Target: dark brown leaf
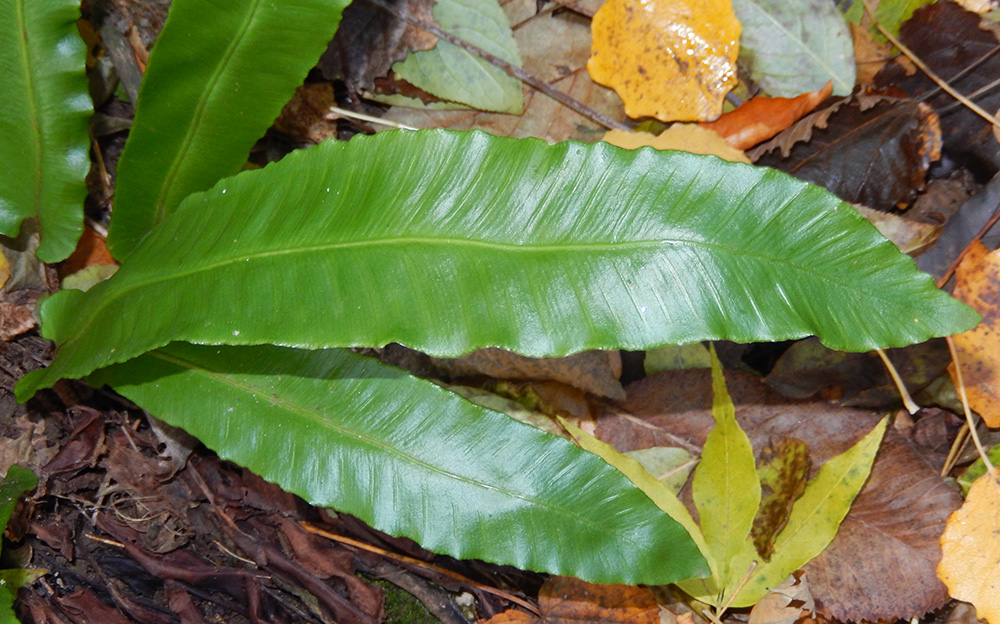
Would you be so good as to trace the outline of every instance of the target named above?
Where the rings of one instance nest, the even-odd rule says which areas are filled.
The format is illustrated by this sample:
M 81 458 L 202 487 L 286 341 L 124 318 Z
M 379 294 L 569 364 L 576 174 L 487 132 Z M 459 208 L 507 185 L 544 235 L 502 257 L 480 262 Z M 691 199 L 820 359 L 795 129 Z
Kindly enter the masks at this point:
M 934 572 L 941 555 L 938 541 L 948 514 L 960 505 L 961 498 L 900 435 L 890 430 L 876 459 L 868 483 L 856 499 L 836 538 L 822 555 L 804 567 L 819 613 L 837 620 L 869 621 L 916 617 L 941 606 L 949 596 Z M 623 452 L 653 446 L 676 446 L 675 438 L 702 445 L 713 423 L 710 372 L 691 370 L 656 374 L 628 387 L 628 398 L 623 407 L 629 414 L 607 414 L 599 419 L 596 435 Z M 814 473 L 822 463 L 847 449 L 878 422 L 879 416 L 870 412 L 833 406 L 822 402 L 793 402 L 768 389 L 760 379 L 746 373 L 726 372 L 726 380 L 736 407 L 736 416 L 756 449 L 761 449 L 771 440 L 794 436 L 808 444 Z
M 846 201 L 884 210 L 909 205 L 925 184 L 925 175 L 930 164 L 940 158 L 940 131 L 937 116 L 929 106 L 902 100 L 854 96 L 847 103 L 808 116 L 768 143 L 749 154 L 756 164 L 775 168 L 826 188 Z M 788 157 L 771 150 L 779 147 Z
M 956 2 L 941 2 L 921 7 L 900 27 L 900 39 L 919 56 L 937 74 L 988 112 L 995 113 L 1000 105 L 1000 89 L 988 86 L 1000 77 L 1000 57 L 997 53 L 998 41 L 995 22 L 964 9 Z M 972 160 L 991 174 L 1000 168 L 1000 146 L 994 138 L 987 122 L 942 91 L 926 101 L 940 114 L 945 152 L 962 162 Z M 886 67 L 875 78 L 878 87 L 894 86 L 915 97 L 922 96 L 937 87 L 924 73 L 895 64 Z M 985 56 L 986 61 L 961 77 L 955 78 Z M 985 88 L 984 93 L 973 96 L 980 88 Z

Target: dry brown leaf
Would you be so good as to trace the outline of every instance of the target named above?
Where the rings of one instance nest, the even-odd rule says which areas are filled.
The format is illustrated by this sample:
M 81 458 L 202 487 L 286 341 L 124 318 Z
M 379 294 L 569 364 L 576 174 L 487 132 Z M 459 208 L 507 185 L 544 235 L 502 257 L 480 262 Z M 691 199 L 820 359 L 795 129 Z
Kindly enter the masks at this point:
M 821 89 L 792 98 L 770 97 L 758 96 L 744 103 L 736 109 L 720 116 L 717 120 L 698 124 L 703 128 L 711 130 L 724 138 L 727 144 L 738 150 L 745 150 L 773 137 L 793 124 L 811 111 L 832 93 L 832 80 Z
M 546 581 L 539 592 L 539 616 L 535 617 L 519 611 L 510 610 L 499 614 L 488 620 L 488 624 L 660 624 L 659 608 L 651 589 L 622 585 L 600 585 L 588 583 L 572 577 L 553 577 Z
M 963 260 L 956 271 L 955 297 L 971 306 L 983 315 L 983 320 L 973 329 L 953 337 L 970 406 L 981 415 L 988 427 L 1000 427 L 1000 332 L 998 311 L 1000 311 L 1000 251 L 989 252 L 981 242 L 975 240 L 970 246 Z M 948 369 L 955 381 L 955 372 L 953 364 Z
M 772 590 L 753 607 L 749 615 L 748 624 L 792 624 L 813 612 L 815 604 L 809 589 L 806 577 L 797 578 L 794 574 Z
M 804 117 L 785 130 L 768 142 L 758 146 L 748 152 L 748 157 L 753 161 L 778 148 L 783 158 L 787 158 L 795 145 L 800 142 L 810 142 L 814 129 L 826 129 L 829 119 L 841 106 L 850 101 L 851 98 L 845 98 L 835 102 L 829 106 Z
M 964 505 L 949 517 L 946 529 L 941 537 L 942 559 L 938 568 L 938 575 L 948 587 L 952 597 L 972 603 L 976 608 L 978 616 L 993 624 L 1000 624 L 1000 577 L 997 573 L 997 567 L 1000 560 L 1000 484 L 993 475 L 987 474 L 980 478 L 971 486 Z
M 595 15 L 592 22 L 593 42 L 587 67 L 593 79 L 616 90 L 622 99 L 629 118 L 654 117 L 663 121 L 701 121 L 716 119 L 721 112 L 724 95 L 738 83 L 735 65 L 741 28 L 729 2 L 725 0 L 608 0 Z
M 919 617 L 947 601 L 947 590 L 934 573 L 940 557 L 939 539 L 949 513 L 960 506 L 961 498 L 929 464 L 924 451 L 918 454 L 900 434 L 890 430 L 874 463 L 870 479 L 853 504 L 831 546 L 804 567 L 819 614 L 841 621 L 869 621 Z M 655 374 L 629 387 L 624 414 L 605 413 L 598 421 L 596 435 L 622 452 L 654 446 L 702 445 L 713 424 L 711 383 L 709 371 L 689 370 Z M 808 443 L 814 471 L 824 462 L 848 448 L 877 422 L 878 416 L 868 411 L 834 406 L 822 401 L 792 401 L 768 389 L 758 377 L 726 370 L 726 383 L 734 401 L 738 420 L 756 449 L 761 449 L 772 439 L 794 437 Z
M 498 348 L 484 348 L 458 358 L 432 358 L 433 365 L 452 378 L 482 376 L 512 380 L 557 381 L 597 396 L 615 399 L 625 398 L 624 391 L 618 381 L 621 371 L 621 360 L 619 352 L 601 351 L 588 351 L 561 358 L 531 358 Z

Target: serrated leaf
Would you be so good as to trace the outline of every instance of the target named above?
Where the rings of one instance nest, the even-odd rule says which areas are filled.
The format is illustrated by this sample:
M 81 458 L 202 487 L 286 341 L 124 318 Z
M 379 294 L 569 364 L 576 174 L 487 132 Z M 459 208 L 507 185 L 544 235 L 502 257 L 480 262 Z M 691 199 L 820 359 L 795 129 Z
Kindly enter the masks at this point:
M 82 231 L 83 219 L 83 201 L 87 193 L 84 180 L 89 168 L 89 146 L 88 119 L 93 110 L 84 73 L 85 47 L 77 32 L 76 21 L 79 16 L 79 2 L 68 0 L 37 2 L 26 0 L 0 0 L 0 91 L 3 95 L 3 106 L 0 110 L 0 159 L 5 169 L 0 185 L 0 233 L 16 238 L 24 218 L 39 218 L 42 236 L 37 256 L 46 262 L 61 261 L 71 254 Z
M 781 0 L 733 0 L 733 8 L 743 26 L 740 57 L 749 65 L 752 78 L 772 96 L 789 97 L 821 89 L 828 81 L 833 81 L 833 94 L 848 95 L 853 91 L 855 79 L 855 65 L 852 39 L 846 22 L 831 0 L 804 0 L 797 2 L 785 2 Z
M 773 171 L 677 152 L 629 151 L 609 146 L 507 139 L 476 132 L 386 132 L 300 151 L 262 169 L 242 172 L 205 193 L 193 195 L 148 237 L 114 277 L 85 293 L 63 291 L 46 300 L 42 310 L 44 333 L 60 345 L 53 365 L 23 378 L 17 389 L 22 400 L 61 377 L 78 377 L 177 340 L 207 344 L 280 344 L 313 348 L 400 343 L 432 355 L 455 356 L 488 344 L 536 357 L 562 355 L 588 349 L 636 349 L 708 339 L 783 340 L 815 333 L 830 347 L 848 351 L 899 345 L 962 331 L 978 321 L 978 314 L 940 291 L 862 217 L 827 192 Z
M 525 108 L 520 81 L 487 61 L 447 41 L 439 40 L 434 49 L 411 52 L 404 61 L 395 63 L 392 70 L 402 79 L 442 99 L 467 105 L 476 109 L 520 115 Z M 445 31 L 516 66 L 521 67 L 520 54 L 505 14 L 495 0 L 437 0 L 433 8 L 434 18 Z
M 866 482 L 889 419 L 883 419 L 868 434 L 847 451 L 827 461 L 806 486 L 805 491 L 792 508 L 787 524 L 775 540 L 771 560 L 756 567 L 749 580 L 735 597 L 732 606 L 736 608 L 752 605 L 791 574 L 825 549 L 834 538 L 842 520 L 847 514 L 854 499 Z M 757 556 L 755 548 L 748 541 L 748 546 L 733 565 L 748 567 Z
M 705 563 L 681 526 L 666 516 L 616 470 L 567 441 L 472 404 L 434 385 L 346 350 L 306 351 L 272 346 L 215 348 L 179 343 L 96 373 L 90 381 L 108 384 L 171 424 L 183 428 L 219 453 L 314 504 L 353 514 L 385 532 L 412 537 L 428 548 L 460 558 L 479 558 L 529 569 L 576 576 L 596 582 L 665 583 L 704 572 Z
M 716 582 L 728 597 L 742 581 L 749 569 L 732 565 L 747 541 L 761 498 L 761 485 L 756 472 L 754 454 L 748 438 L 736 421 L 734 405 L 727 392 L 721 366 L 712 347 L 712 353 L 713 402 L 712 411 L 715 423 L 704 445 L 701 458 L 692 478 L 692 497 L 699 516 L 701 530 L 717 564 Z
M 117 260 L 122 260 L 151 229 L 173 212 L 184 198 L 192 192 L 206 190 L 222 178 L 240 171 L 253 145 L 275 119 L 333 37 L 347 0 L 288 0 L 281 2 L 203 2 L 199 0 L 175 0 L 151 54 L 139 95 L 135 119 L 119 165 L 113 218 L 107 244 Z

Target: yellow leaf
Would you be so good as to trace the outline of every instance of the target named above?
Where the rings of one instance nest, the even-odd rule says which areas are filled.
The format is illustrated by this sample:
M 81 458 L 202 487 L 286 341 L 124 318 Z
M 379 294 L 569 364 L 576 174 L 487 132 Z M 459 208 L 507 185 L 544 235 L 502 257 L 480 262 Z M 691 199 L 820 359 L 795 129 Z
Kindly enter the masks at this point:
M 593 44 L 587 67 L 594 81 L 612 87 L 623 100 L 627 116 L 635 118 L 650 116 L 665 121 L 702 121 L 715 119 L 720 115 L 724 96 L 737 83 L 736 64 L 741 27 L 728 0 L 608 0 L 594 15 L 592 23 Z
M 725 140 L 713 131 L 702 128 L 694 124 L 674 124 L 659 135 L 655 136 L 648 133 L 613 130 L 606 133 L 602 140 L 611 144 L 627 149 L 635 149 L 645 146 L 650 146 L 660 150 L 678 150 L 698 154 L 714 155 L 729 161 L 750 164 L 750 161 L 742 151 L 729 146 Z
M 953 337 L 970 406 L 980 415 L 989 427 L 1000 427 L 1000 318 L 997 313 L 1000 309 L 1000 251 L 990 252 L 982 243 L 973 242 L 957 270 L 954 296 L 972 307 L 983 316 L 982 322 L 973 329 Z M 954 364 L 948 369 L 955 380 Z
M 945 531 L 941 538 L 942 558 L 937 570 L 938 576 L 948 588 L 952 597 L 972 603 L 976 607 L 978 616 L 992 624 L 1000 624 L 1000 578 L 997 573 L 1000 556 L 1000 483 L 988 473 L 976 481 L 971 487 L 964 505 L 949 517 Z

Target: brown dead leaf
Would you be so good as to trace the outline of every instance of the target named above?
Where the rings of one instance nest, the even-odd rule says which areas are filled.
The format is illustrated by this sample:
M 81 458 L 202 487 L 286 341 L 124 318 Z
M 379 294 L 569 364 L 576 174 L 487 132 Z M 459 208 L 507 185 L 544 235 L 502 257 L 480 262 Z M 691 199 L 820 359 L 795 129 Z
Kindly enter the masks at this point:
M 887 42 L 881 43 L 875 41 L 869 26 L 861 24 L 848 23 L 853 40 L 856 69 L 856 84 L 863 85 L 869 85 L 873 83 L 875 75 L 882 69 L 891 57 L 892 45 Z
M 1000 578 L 997 574 L 997 563 L 1000 559 L 1000 484 L 993 475 L 988 474 L 981 477 L 971 486 L 964 505 L 949 517 L 946 529 L 941 537 L 942 555 L 938 573 L 954 598 L 972 603 L 976 608 L 978 616 L 993 624 L 1000 624 Z
M 699 123 L 702 128 L 709 129 L 721 136 L 732 147 L 739 150 L 746 150 L 777 135 L 810 112 L 832 93 L 832 80 L 820 90 L 803 94 L 793 98 L 769 97 L 758 96 L 746 102 L 733 111 L 721 115 L 716 121 Z
M 622 585 L 600 585 L 588 583 L 572 577 L 552 577 L 546 581 L 539 592 L 539 617 L 532 616 L 520 611 L 510 610 L 499 614 L 488 620 L 488 624 L 660 624 L 659 609 L 651 589 Z
M 605 134 L 603 141 L 627 149 L 636 149 L 647 146 L 660 150 L 678 150 L 698 154 L 714 155 L 729 161 L 750 164 L 749 160 L 740 149 L 732 147 L 716 133 L 694 124 L 675 123 L 657 136 L 648 133 L 612 130 Z
M 817 612 L 835 620 L 869 621 L 916 617 L 941 606 L 947 599 L 947 590 L 934 573 L 940 557 L 939 539 L 948 514 L 962 503 L 959 495 L 900 434 L 890 430 L 874 463 L 870 479 L 853 504 L 831 546 L 804 567 L 817 608 Z M 599 418 L 596 435 L 622 452 L 655 446 L 702 445 L 713 424 L 710 373 L 701 369 L 658 373 L 630 386 L 623 414 L 606 413 Z M 756 449 L 761 449 L 772 439 L 794 437 L 808 444 L 814 473 L 821 464 L 847 449 L 879 420 L 877 415 L 867 411 L 833 406 L 821 401 L 792 401 L 774 393 L 753 375 L 726 371 L 726 382 L 735 405 L 737 418 Z
M 324 82 L 301 85 L 284 108 L 274 124 L 275 128 L 298 141 L 306 143 L 318 143 L 328 138 L 337 138 L 337 122 L 328 118 L 329 110 L 334 104 L 333 86 L 329 83 Z
M 846 201 L 884 210 L 908 206 L 924 186 L 926 173 L 931 163 L 939 159 L 941 152 L 941 132 L 938 117 L 927 104 L 884 97 L 854 96 L 844 105 L 824 117 L 825 111 L 821 111 L 818 117 L 808 116 L 771 141 L 748 154 L 756 164 L 776 168 L 803 180 L 822 186 Z M 824 127 L 800 128 L 799 123 L 822 120 Z M 787 157 L 768 151 L 778 146 Z M 810 137 L 807 143 L 795 142 L 804 134 Z
M 793 575 L 773 589 L 753 607 L 749 615 L 748 624 L 791 624 L 812 613 L 815 608 L 815 604 L 804 575 L 799 578 Z
M 482 376 L 511 380 L 557 381 L 579 389 L 596 396 L 617 399 L 625 398 L 624 391 L 618 381 L 621 371 L 621 360 L 619 352 L 597 351 L 588 351 L 561 358 L 531 358 L 498 348 L 484 348 L 458 358 L 431 358 L 434 365 L 451 378 Z
M 738 83 L 735 64 L 741 28 L 729 2 L 724 0 L 608 0 L 595 15 L 592 22 L 593 42 L 587 67 L 593 79 L 616 90 L 622 99 L 629 118 L 654 117 L 663 121 L 699 121 L 716 119 L 721 112 L 724 95 Z
M 990 252 L 980 241 L 974 241 L 970 246 L 963 260 L 956 271 L 956 284 L 953 295 L 978 311 L 984 319 L 973 329 L 953 337 L 970 406 L 981 415 L 988 427 L 1000 427 L 1000 347 L 1000 257 L 999 251 Z M 948 369 L 955 381 L 954 364 Z

